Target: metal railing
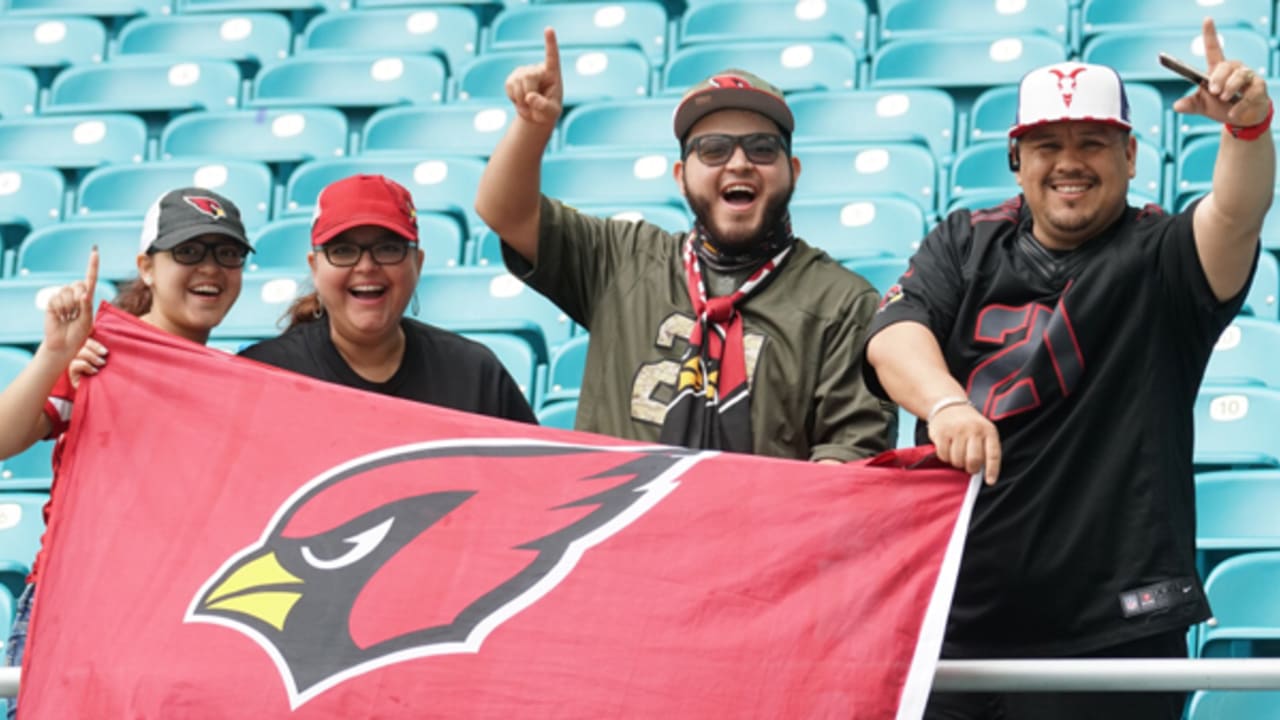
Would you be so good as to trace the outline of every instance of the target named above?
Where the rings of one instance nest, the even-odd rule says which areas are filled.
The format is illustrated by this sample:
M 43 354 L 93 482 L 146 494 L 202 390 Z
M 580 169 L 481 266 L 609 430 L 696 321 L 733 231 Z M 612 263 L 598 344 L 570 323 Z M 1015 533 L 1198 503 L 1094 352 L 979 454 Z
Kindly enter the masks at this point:
M 1280 659 L 1249 658 L 1244 659 L 1116 659 L 1060 660 L 943 660 L 938 663 L 933 688 L 937 690 L 967 692 L 1012 691 L 1115 691 L 1272 690 L 1280 691 Z M 0 667 L 0 697 L 16 695 L 20 672 L 19 668 Z

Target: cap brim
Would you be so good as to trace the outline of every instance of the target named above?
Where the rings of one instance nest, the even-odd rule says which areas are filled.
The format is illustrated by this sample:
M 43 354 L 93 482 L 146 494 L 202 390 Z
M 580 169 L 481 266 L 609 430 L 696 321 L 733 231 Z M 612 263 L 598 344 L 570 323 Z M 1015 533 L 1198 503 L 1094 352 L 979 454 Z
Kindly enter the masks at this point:
M 1014 140 L 1032 129 L 1048 125 L 1067 122 L 1089 122 L 1113 126 L 1129 131 L 1133 128 L 1131 124 L 1112 118 L 1066 117 L 1061 117 L 1032 122 L 1013 126 L 1009 132 L 1009 137 Z
M 218 224 L 193 226 L 173 231 L 153 241 L 149 247 L 158 250 L 169 250 L 186 241 L 205 235 L 220 235 L 236 240 L 245 246 L 250 252 L 254 251 L 252 244 L 242 234 L 238 233 L 232 228 Z
M 794 118 L 790 110 L 783 101 L 771 94 L 762 90 L 742 88 L 712 88 L 691 96 L 681 103 L 677 110 L 674 121 L 674 128 L 677 139 L 684 139 L 690 130 L 700 119 L 713 112 L 729 109 L 738 109 L 756 112 L 769 118 L 788 134 L 794 131 Z
M 411 242 L 418 242 L 419 238 L 416 233 L 411 237 L 405 233 L 405 228 L 389 220 L 383 215 L 353 215 L 340 223 L 328 228 L 320 235 L 312 234 L 312 246 L 322 245 L 337 235 L 356 227 L 365 226 L 374 226 L 386 229 Z

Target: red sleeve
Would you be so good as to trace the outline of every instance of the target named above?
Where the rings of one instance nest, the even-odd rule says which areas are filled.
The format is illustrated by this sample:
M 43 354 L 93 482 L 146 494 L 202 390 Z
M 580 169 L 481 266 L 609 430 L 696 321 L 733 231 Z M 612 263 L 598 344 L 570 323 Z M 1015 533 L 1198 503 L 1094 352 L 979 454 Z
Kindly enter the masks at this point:
M 45 439 L 55 439 L 69 428 L 71 414 L 74 403 L 76 391 L 70 380 L 69 373 L 64 372 L 51 390 L 44 407 L 44 413 L 51 425 L 51 429 Z

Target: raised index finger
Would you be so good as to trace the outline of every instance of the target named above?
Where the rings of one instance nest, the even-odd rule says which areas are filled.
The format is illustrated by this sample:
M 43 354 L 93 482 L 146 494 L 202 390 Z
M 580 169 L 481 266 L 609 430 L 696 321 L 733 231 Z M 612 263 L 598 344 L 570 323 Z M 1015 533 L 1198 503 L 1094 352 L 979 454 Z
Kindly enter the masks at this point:
M 560 57 L 556 35 L 553 28 L 549 27 L 544 29 L 544 37 L 546 54 L 544 64 L 547 71 L 556 75 L 560 75 Z
M 1204 49 L 1204 53 L 1208 66 L 1208 70 L 1211 72 L 1216 65 L 1224 60 L 1224 56 L 1214 22 L 1211 17 L 1206 17 L 1203 22 L 1202 31 L 1202 36 Z
M 99 252 L 95 245 L 91 250 L 86 271 L 85 282 L 91 298 L 96 287 L 99 265 Z

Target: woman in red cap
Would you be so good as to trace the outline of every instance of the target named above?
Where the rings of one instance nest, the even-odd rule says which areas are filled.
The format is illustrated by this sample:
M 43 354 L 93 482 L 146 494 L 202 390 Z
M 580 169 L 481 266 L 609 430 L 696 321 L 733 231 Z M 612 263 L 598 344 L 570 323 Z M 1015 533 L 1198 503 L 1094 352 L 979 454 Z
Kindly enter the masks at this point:
M 382 175 L 357 175 L 334 182 L 320 193 L 312 229 L 312 251 L 307 255 L 316 291 L 298 299 L 290 309 L 290 326 L 282 336 L 255 344 L 241 352 L 246 357 L 323 380 L 362 390 L 508 419 L 535 422 L 533 413 L 516 383 L 488 348 L 451 332 L 404 317 L 419 278 L 424 252 L 419 248 L 416 212 L 409 190 Z

